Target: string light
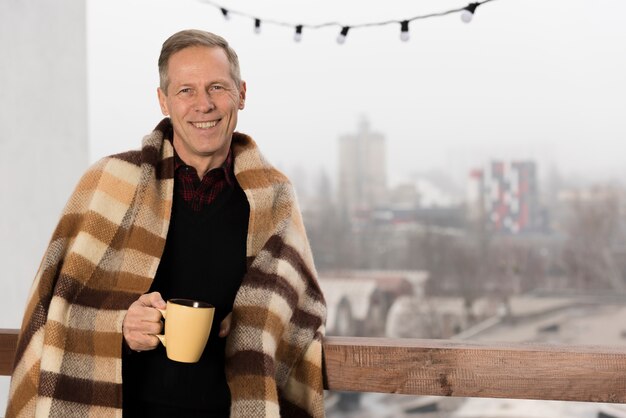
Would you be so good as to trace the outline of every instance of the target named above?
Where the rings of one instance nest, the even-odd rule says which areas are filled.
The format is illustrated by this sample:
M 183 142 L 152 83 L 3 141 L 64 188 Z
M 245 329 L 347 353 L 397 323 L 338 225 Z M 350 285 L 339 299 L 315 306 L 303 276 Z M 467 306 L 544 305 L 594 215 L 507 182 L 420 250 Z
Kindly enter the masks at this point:
M 302 38 L 302 33 L 303 25 L 296 25 L 295 30 L 294 39 L 296 42 L 300 42 Z
M 409 32 L 409 22 L 410 21 L 406 20 L 401 22 L 401 28 L 400 39 L 405 42 L 409 40 L 410 39 Z
M 447 10 L 445 11 L 415 16 L 408 19 L 383 21 L 367 23 L 348 25 L 337 22 L 329 22 L 318 24 L 296 24 L 288 22 L 269 19 L 262 19 L 246 13 L 227 9 L 211 0 L 199 0 L 204 3 L 220 9 L 225 19 L 229 20 L 231 15 L 235 15 L 249 18 L 254 20 L 254 33 L 261 33 L 261 20 L 265 24 L 270 24 L 280 26 L 295 28 L 294 39 L 297 43 L 302 40 L 303 28 L 312 29 L 319 29 L 332 26 L 340 27 L 341 31 L 337 37 L 337 42 L 344 45 L 349 30 L 356 28 L 362 28 L 389 25 L 392 24 L 400 24 L 401 28 L 400 37 L 401 41 L 408 41 L 410 37 L 409 32 L 409 23 L 418 20 L 434 17 L 440 17 L 455 13 L 460 13 L 462 22 L 469 23 L 472 19 L 478 6 L 494 0 L 484 0 L 467 4 L 465 7 Z
M 345 43 L 348 32 L 350 28 L 349 26 L 344 26 L 341 30 L 341 31 L 337 38 L 337 42 L 340 44 L 341 44 Z
M 222 7 L 220 7 L 221 12 L 223 16 L 226 20 L 228 20 L 230 19 L 229 12 L 228 10 Z
M 471 3 L 465 7 L 461 13 L 461 20 L 466 23 L 468 23 L 472 20 L 474 13 L 476 9 L 480 4 L 481 3 Z

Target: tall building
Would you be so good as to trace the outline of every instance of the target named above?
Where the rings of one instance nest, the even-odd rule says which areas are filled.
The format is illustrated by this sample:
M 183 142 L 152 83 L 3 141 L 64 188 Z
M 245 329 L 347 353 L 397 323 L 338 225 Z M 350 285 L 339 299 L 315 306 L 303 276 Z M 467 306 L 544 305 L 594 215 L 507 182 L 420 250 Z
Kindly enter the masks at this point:
M 369 212 L 374 209 L 385 205 L 387 192 L 386 149 L 385 139 L 383 135 L 371 130 L 367 119 L 363 117 L 359 124 L 357 133 L 345 135 L 339 138 L 339 164 L 338 201 L 341 212 L 350 217 Z
M 485 170 L 471 170 L 468 186 L 468 217 L 472 220 L 485 222 L 490 229 L 495 232 L 516 234 L 526 232 L 535 232 L 543 229 L 544 222 L 539 201 L 538 185 L 536 164 L 531 161 L 522 161 L 506 163 L 501 161 L 492 161 Z
M 469 179 L 467 185 L 467 193 L 466 197 L 467 207 L 467 216 L 468 220 L 474 223 L 483 222 L 485 210 L 484 203 L 483 205 L 485 191 L 484 170 L 480 169 L 472 169 L 469 174 Z

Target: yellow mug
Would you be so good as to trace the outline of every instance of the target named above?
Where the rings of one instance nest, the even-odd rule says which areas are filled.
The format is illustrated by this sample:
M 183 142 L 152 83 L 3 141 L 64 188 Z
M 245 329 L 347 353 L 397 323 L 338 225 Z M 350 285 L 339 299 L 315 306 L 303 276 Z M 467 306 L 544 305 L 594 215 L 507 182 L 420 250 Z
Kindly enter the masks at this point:
M 156 335 L 165 347 L 168 358 L 175 361 L 187 363 L 196 363 L 200 358 L 208 340 L 213 320 L 215 308 L 207 303 L 193 300 L 176 298 L 168 300 L 166 310 L 158 309 L 165 320 L 165 330 L 164 335 Z

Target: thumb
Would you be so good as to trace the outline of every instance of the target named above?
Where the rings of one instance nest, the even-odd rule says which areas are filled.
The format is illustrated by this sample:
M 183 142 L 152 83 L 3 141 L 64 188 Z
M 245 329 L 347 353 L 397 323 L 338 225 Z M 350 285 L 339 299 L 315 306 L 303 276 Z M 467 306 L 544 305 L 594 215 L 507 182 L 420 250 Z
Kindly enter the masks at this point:
M 149 294 L 148 293 L 150 306 L 161 309 L 165 309 L 166 307 L 166 303 L 163 299 L 160 293 L 155 291 Z
M 225 337 L 230 333 L 232 321 L 232 312 L 230 312 L 221 323 L 220 326 L 219 337 Z

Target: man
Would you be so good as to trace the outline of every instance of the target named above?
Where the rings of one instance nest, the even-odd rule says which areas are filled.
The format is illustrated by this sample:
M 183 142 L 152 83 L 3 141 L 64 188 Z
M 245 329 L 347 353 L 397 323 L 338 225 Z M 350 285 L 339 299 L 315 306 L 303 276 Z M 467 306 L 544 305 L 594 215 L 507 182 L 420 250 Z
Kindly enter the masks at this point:
M 237 56 L 223 38 L 206 32 L 189 30 L 172 35 L 163 45 L 159 61 L 160 85 L 157 98 L 166 117 L 143 142 L 142 149 L 108 157 L 95 164 L 83 177 L 67 205 L 35 279 L 19 339 L 6 416 L 122 416 L 227 417 L 275 417 L 324 416 L 321 355 L 326 309 L 316 278 L 312 257 L 293 191 L 287 179 L 266 162 L 249 136 L 235 132 L 238 111 L 245 107 L 246 83 L 241 81 Z M 169 297 L 199 298 L 216 306 L 215 328 L 199 363 L 189 365 L 168 360 L 155 335 L 163 329 L 159 309 Z

